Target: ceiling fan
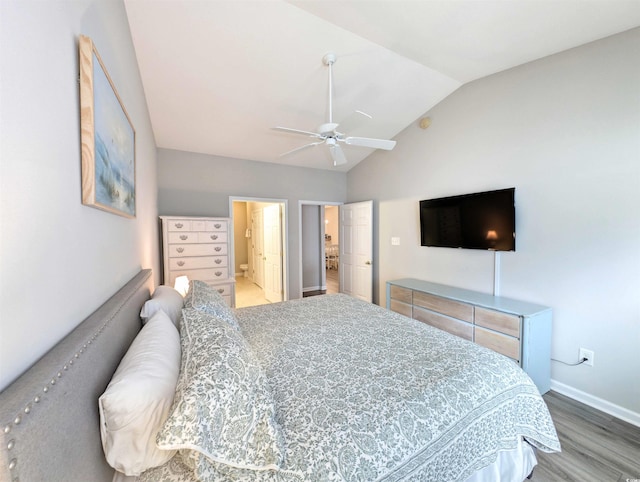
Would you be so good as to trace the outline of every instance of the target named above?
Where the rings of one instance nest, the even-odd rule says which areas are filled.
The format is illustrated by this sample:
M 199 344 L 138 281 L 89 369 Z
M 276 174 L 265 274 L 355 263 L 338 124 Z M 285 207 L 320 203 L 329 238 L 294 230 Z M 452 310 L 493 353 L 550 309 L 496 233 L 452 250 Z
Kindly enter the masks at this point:
M 327 146 L 332 157 L 334 167 L 348 163 L 346 157 L 340 145 L 341 142 L 347 145 L 364 147 L 376 149 L 392 150 L 396 144 L 396 141 L 370 138 L 348 136 L 347 134 L 338 129 L 340 124 L 333 122 L 332 105 L 333 88 L 332 71 L 332 66 L 337 61 L 335 53 L 326 53 L 322 59 L 323 63 L 329 67 L 329 115 L 328 122 L 322 124 L 317 128 L 317 132 L 308 131 L 277 126 L 271 129 L 312 137 L 318 140 L 283 153 L 280 157 L 311 147 L 323 144 Z M 356 111 L 357 114 L 370 118 L 372 117 L 362 111 Z

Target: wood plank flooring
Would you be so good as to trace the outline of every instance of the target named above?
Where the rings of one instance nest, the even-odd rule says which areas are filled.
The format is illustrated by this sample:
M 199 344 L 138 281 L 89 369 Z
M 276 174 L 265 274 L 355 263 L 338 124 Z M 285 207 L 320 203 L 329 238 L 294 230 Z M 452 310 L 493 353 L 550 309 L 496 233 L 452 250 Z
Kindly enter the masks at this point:
M 559 481 L 594 482 L 633 482 L 640 481 L 640 428 L 550 390 L 544 397 L 555 424 L 562 447 L 562 452 L 557 454 L 549 454 L 537 451 L 538 463 L 533 473 L 532 482 L 555 482 Z
M 326 269 L 326 282 L 327 288 L 326 293 L 329 294 L 335 293 L 339 293 L 339 272 L 338 268 L 334 269 Z
M 339 274 L 338 267 L 334 269 L 326 269 L 326 290 L 321 290 L 307 291 L 303 293 L 303 297 L 315 296 L 320 295 L 326 294 L 339 293 Z

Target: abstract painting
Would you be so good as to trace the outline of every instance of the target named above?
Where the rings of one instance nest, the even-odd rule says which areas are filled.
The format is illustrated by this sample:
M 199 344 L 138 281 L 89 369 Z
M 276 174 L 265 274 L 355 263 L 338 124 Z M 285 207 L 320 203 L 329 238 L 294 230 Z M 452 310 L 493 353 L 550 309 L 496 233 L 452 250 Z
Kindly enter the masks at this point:
M 136 211 L 135 170 L 135 131 L 113 83 L 91 39 L 85 36 L 80 36 L 79 41 L 81 134 L 82 182 L 82 200 L 83 204 L 134 219 Z

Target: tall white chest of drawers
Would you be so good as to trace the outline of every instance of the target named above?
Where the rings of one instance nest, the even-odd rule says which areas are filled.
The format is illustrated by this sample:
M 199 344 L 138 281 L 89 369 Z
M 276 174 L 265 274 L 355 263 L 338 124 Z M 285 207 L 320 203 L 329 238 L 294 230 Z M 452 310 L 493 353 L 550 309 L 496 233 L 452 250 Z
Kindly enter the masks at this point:
M 173 286 L 177 277 L 185 275 L 191 280 L 200 280 L 206 282 L 220 292 L 230 306 L 235 307 L 235 281 L 230 260 L 230 238 L 229 234 L 230 222 L 229 218 L 161 216 L 164 284 Z

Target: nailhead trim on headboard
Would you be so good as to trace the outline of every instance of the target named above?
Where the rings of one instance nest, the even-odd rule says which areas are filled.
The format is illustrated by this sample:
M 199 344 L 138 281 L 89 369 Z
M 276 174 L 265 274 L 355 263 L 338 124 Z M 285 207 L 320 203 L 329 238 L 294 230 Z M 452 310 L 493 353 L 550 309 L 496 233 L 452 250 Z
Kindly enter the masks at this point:
M 8 462 L 6 466 L 11 474 L 11 481 L 19 481 L 19 474 L 20 464 L 15 452 L 19 442 L 19 431 L 20 425 L 25 423 L 26 417 L 37 411 L 38 407 L 54 393 L 58 381 L 62 379 L 64 375 L 75 367 L 79 366 L 79 359 L 87 352 L 109 324 L 119 315 L 123 307 L 135 296 L 139 294 L 139 290 L 149 281 L 150 273 L 139 279 L 137 283 L 131 287 L 131 291 L 127 297 L 123 299 L 93 334 L 73 355 L 62 367 L 53 373 L 50 379 L 43 385 L 41 390 L 33 395 L 21 410 L 12 417 L 10 422 L 4 424 L 3 430 L 6 443 L 5 447 L 8 455 Z M 2 477 L 2 458 L 0 453 L 0 480 Z M 20 377 L 29 376 L 28 371 Z

